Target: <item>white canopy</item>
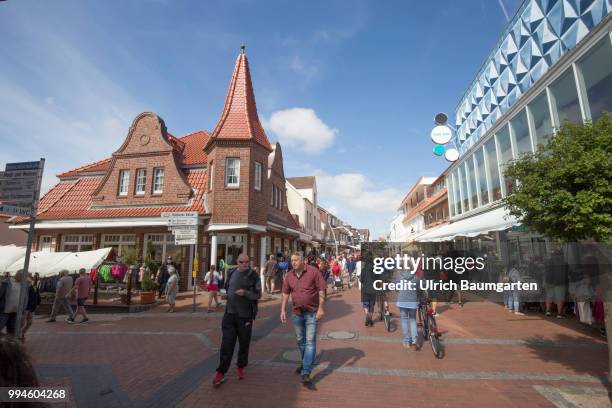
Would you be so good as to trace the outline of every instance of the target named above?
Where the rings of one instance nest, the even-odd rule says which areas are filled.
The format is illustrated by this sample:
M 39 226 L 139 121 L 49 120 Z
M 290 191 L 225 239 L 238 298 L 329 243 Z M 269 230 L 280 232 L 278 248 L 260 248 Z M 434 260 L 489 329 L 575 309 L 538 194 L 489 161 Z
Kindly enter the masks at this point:
M 416 241 L 421 242 L 434 242 L 449 241 L 459 236 L 472 237 L 489 233 L 487 232 L 505 230 L 515 225 L 520 224 L 520 220 L 513 216 L 509 215 L 504 207 L 499 207 L 495 209 L 475 216 L 464 219 L 436 228 L 417 238 Z
M 26 249 L 25 247 L 20 247 L 13 245 L 8 245 L 4 246 L 0 246 L 0 272 L 5 272 L 9 266 L 19 259 L 23 259 L 25 255 Z
M 75 274 L 80 268 L 84 268 L 88 270 L 98 267 L 107 257 L 112 248 L 104 248 L 99 250 L 80 252 L 33 252 L 30 256 L 29 272 L 33 273 L 38 272 L 42 277 L 54 275 L 65 269 Z M 13 273 L 23 268 L 25 257 L 23 254 L 19 259 L 6 268 L 6 271 Z

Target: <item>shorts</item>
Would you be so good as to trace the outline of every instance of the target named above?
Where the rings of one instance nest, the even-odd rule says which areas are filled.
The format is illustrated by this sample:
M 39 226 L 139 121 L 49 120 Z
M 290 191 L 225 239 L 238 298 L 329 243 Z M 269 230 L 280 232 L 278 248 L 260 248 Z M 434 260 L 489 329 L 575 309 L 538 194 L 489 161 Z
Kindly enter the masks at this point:
M 85 301 L 88 299 L 86 298 L 77 298 L 77 306 L 84 307 L 85 305 Z
M 219 289 L 217 284 L 206 284 L 206 290 L 209 292 L 217 292 Z

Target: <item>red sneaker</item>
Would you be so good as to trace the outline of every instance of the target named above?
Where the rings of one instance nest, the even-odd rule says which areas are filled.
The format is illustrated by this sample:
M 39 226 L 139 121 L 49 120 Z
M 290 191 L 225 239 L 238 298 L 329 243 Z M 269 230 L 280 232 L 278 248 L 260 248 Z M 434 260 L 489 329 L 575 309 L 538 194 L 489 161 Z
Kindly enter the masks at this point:
M 239 380 L 240 380 L 244 379 L 245 375 L 245 371 L 244 367 L 238 367 L 237 370 L 237 375 Z
M 212 381 L 214 387 L 221 385 L 224 381 L 225 380 L 224 376 L 225 375 L 220 372 L 216 371 Z

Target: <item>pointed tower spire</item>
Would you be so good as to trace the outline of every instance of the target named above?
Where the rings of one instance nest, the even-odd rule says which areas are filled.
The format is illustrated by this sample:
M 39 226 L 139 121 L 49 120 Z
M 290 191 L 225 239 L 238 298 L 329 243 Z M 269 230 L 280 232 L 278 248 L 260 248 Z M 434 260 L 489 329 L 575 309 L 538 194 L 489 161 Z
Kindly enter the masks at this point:
M 250 139 L 271 150 L 271 145 L 259 120 L 256 105 L 247 57 L 244 51 L 245 47 L 242 43 L 241 50 L 236 61 L 234 70 L 229 87 L 223 111 L 219 120 L 212 133 L 211 141 L 215 139 L 220 139 L 239 140 Z

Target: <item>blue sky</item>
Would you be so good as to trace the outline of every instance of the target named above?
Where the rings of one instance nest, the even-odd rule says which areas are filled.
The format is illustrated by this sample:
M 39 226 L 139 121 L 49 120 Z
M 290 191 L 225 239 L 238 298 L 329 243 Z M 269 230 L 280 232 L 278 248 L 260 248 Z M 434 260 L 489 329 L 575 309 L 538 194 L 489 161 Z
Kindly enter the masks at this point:
M 6 162 L 47 159 L 44 187 L 49 188 L 56 182 L 54 174 L 109 156 L 122 142 L 134 117 L 141 111 L 153 111 L 163 117 L 170 132 L 178 136 L 202 129 L 211 131 L 220 115 L 239 45 L 246 44 L 260 117 L 271 141 L 282 141 L 286 176 L 318 175 L 320 204 L 333 210 L 340 218 L 358 227 L 369 227 L 375 236 L 385 235 L 399 201 L 420 175 L 437 176 L 447 167 L 445 161 L 432 155 L 433 144 L 428 137 L 436 111 L 452 112 L 507 23 L 503 8 L 512 16 L 521 0 L 349 1 L 181 1 L 159 0 L 125 1 L 10 1 L 0 3 L 0 37 L 2 41 L 0 64 L 0 167 Z

